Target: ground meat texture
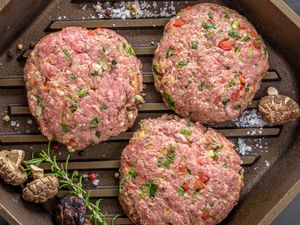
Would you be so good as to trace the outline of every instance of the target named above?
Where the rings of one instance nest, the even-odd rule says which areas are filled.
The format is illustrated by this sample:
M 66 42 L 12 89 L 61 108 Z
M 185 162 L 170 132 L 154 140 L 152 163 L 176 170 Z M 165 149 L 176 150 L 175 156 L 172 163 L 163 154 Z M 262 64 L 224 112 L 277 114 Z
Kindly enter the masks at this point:
M 199 123 L 194 123 L 176 116 L 165 115 L 157 119 L 142 120 L 140 130 L 136 132 L 123 152 L 121 157 L 120 178 L 120 192 L 119 199 L 122 207 L 133 223 L 141 225 L 187 225 L 202 224 L 210 225 L 217 224 L 225 218 L 238 201 L 243 182 L 241 163 L 240 158 L 233 148 L 233 144 L 222 135 L 211 129 L 207 129 Z
M 131 45 L 122 37 L 113 31 L 100 28 L 93 30 L 77 27 L 69 27 L 59 32 L 50 34 L 42 39 L 35 47 L 28 59 L 24 70 L 29 106 L 31 112 L 36 118 L 40 126 L 41 131 L 49 140 L 54 139 L 77 150 L 85 148 L 89 145 L 104 141 L 125 131 L 134 124 L 138 111 L 138 105 L 142 102 L 140 94 L 142 90 L 142 84 L 141 63 L 136 57 Z
M 265 45 L 261 37 L 247 19 L 240 15 L 235 11 L 216 4 L 203 3 L 185 9 L 172 19 L 165 27 L 164 35 L 155 52 L 155 56 L 153 62 L 153 70 L 155 77 L 155 84 L 156 88 L 161 94 L 167 106 L 175 111 L 183 117 L 188 117 L 194 120 L 202 122 L 222 122 L 233 118 L 237 118 L 240 114 L 251 102 L 255 94 L 260 87 L 262 78 L 268 69 L 268 56 Z

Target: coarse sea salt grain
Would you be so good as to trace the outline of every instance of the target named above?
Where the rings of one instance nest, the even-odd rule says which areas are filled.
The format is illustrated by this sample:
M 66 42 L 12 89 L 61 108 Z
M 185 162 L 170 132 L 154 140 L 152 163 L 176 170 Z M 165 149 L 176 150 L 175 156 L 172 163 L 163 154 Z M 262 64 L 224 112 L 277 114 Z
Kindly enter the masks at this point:
M 176 15 L 176 10 L 173 1 L 169 2 L 164 2 L 164 7 L 159 10 L 158 9 L 158 4 L 156 1 L 152 2 L 146 1 L 139 1 L 135 0 L 137 1 L 120 1 L 118 5 L 118 8 L 114 8 L 112 4 L 111 4 L 107 7 L 103 7 L 101 6 L 105 3 L 97 2 L 94 6 L 93 4 L 93 8 L 97 14 L 99 19 L 101 19 L 105 17 L 103 16 L 108 9 L 111 12 L 109 17 L 115 19 L 141 18 L 160 17 L 168 17 Z M 126 8 L 126 4 L 133 4 L 134 6 L 134 10 L 127 7 Z
M 264 138 L 256 138 L 251 140 L 253 140 L 251 145 L 246 144 L 246 142 L 241 138 L 239 138 L 236 147 L 236 151 L 241 155 L 245 155 L 250 154 L 255 155 L 260 154 L 264 152 L 267 153 L 268 151 L 268 144 L 265 140 Z
M 264 122 L 261 117 L 257 110 L 258 109 L 250 109 L 252 110 L 247 110 L 243 112 L 239 118 L 233 120 L 234 124 L 238 127 L 252 127 L 261 128 L 267 125 L 268 124 Z
M 243 139 L 240 138 L 238 139 L 237 150 L 240 155 L 244 155 L 248 153 L 252 152 L 252 147 L 247 145 L 246 144 Z
M 92 181 L 93 186 L 98 186 L 100 182 L 100 180 L 98 179 L 96 179 Z

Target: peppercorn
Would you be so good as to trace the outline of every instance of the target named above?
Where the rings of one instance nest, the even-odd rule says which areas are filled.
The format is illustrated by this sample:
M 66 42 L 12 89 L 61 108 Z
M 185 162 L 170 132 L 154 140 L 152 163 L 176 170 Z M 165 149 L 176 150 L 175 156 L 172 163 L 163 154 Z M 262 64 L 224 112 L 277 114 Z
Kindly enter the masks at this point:
M 30 42 L 29 45 L 30 48 L 34 48 L 35 44 L 34 42 Z
M 110 9 L 106 9 L 104 14 L 104 18 L 108 19 L 109 18 L 111 17 L 111 10 Z

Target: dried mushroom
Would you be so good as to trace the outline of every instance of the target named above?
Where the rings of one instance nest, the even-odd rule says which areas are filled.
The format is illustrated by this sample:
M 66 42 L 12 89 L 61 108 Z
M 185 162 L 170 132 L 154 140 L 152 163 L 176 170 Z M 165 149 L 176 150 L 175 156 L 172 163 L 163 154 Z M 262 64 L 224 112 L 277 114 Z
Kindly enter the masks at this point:
M 34 179 L 33 181 L 25 185 L 27 186 L 23 189 L 23 193 L 22 195 L 24 200 L 31 202 L 37 203 L 41 203 L 45 202 L 49 199 L 54 197 L 57 193 L 59 188 L 59 181 L 56 177 L 52 176 L 44 176 L 44 171 L 40 168 L 37 167 L 33 165 L 31 165 L 32 175 Z
M 59 200 L 58 204 L 56 206 L 56 212 L 58 225 L 83 225 L 85 224 L 86 206 L 83 198 L 80 198 L 76 196 L 70 195 L 68 195 Z
M 259 111 L 262 117 L 267 123 L 275 125 L 281 125 L 294 120 L 298 118 L 300 115 L 300 111 L 299 106 L 294 100 L 289 97 L 282 95 L 280 95 L 276 94 L 276 91 L 272 91 L 273 95 L 269 95 L 262 98 L 259 103 L 258 108 Z
M 19 185 L 23 183 L 27 180 L 27 175 L 26 173 L 21 165 L 24 158 L 25 154 L 23 150 L 13 150 L 9 151 L 7 150 L 3 150 L 1 151 L 0 152 L 0 176 L 4 181 L 5 183 L 10 184 L 15 186 Z

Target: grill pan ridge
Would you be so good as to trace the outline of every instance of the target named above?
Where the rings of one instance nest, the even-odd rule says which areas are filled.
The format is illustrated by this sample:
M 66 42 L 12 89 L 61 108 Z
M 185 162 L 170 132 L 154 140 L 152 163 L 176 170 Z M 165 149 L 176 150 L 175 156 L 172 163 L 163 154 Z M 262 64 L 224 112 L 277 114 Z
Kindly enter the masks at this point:
M 103 143 L 90 147 L 84 151 L 75 152 L 71 155 L 69 168 L 79 170 L 83 172 L 93 171 L 98 174 L 100 181 L 100 187 L 94 188 L 91 184 L 87 184 L 87 189 L 91 191 L 91 198 L 102 198 L 102 210 L 108 212 L 108 222 L 117 214 L 121 214 L 115 224 L 132 224 L 122 212 L 118 202 L 118 179 L 114 176 L 118 171 L 120 155 L 133 133 L 138 127 L 139 120 L 150 117 L 158 117 L 165 113 L 173 113 L 165 107 L 160 96 L 155 90 L 152 77 L 151 66 L 155 46 L 151 42 L 158 43 L 162 37 L 163 27 L 169 19 L 161 17 L 142 19 L 82 19 L 88 15 L 95 13 L 92 7 L 97 1 L 89 0 L 53 0 L 49 1 L 35 0 L 24 1 L 11 0 L 0 13 L 0 31 L 4 32 L 0 37 L 0 112 L 2 117 L 7 114 L 20 125 L 18 129 L 9 122 L 0 121 L 0 139 L 1 149 L 24 149 L 28 159 L 33 152 L 38 153 L 47 146 L 47 139 L 40 134 L 37 126 L 28 109 L 22 69 L 33 44 L 50 32 L 54 32 L 68 26 L 83 26 L 89 28 L 104 27 L 113 29 L 128 40 L 134 47 L 138 57 L 143 63 L 144 84 L 147 85 L 145 98 L 146 103 L 140 110 L 138 118 L 133 127 L 126 132 Z M 216 128 L 236 144 L 239 137 L 249 145 L 254 146 L 251 154 L 242 157 L 245 174 L 245 186 L 242 192 L 240 202 L 229 216 L 222 224 L 269 224 L 276 214 L 272 213 L 272 209 L 276 209 L 276 205 L 293 186 L 295 190 L 300 191 L 299 184 L 296 188 L 295 184 L 300 178 L 300 131 L 299 120 L 283 126 L 266 126 L 257 132 L 258 128 L 254 127 L 238 127 L 231 121 L 219 124 L 208 124 L 209 127 Z M 256 95 L 249 109 L 255 109 L 261 97 L 265 95 L 268 86 L 275 86 L 280 93 L 289 96 L 299 102 L 300 67 L 299 63 L 300 55 L 300 46 L 296 44 L 300 37 L 299 17 L 295 22 L 288 18 L 294 18 L 282 2 L 278 0 L 264 1 L 255 0 L 251 1 L 182 1 L 178 0 L 173 2 L 177 12 L 187 6 L 202 2 L 214 2 L 235 9 L 250 20 L 262 36 L 267 45 L 269 56 L 270 68 L 263 80 L 262 86 Z M 18 189 L 13 189 L 1 182 L 0 191 L 0 213 L 9 223 L 26 225 L 39 224 L 49 225 L 54 223 L 51 218 L 53 201 L 42 208 L 22 201 Z M 68 154 L 63 145 L 59 145 L 59 149 L 56 153 L 59 162 L 63 162 Z M 259 139 L 268 147 L 266 152 L 255 145 Z M 15 48 L 20 43 L 26 47 L 20 52 Z M 157 1 L 158 8 L 168 1 Z M 42 167 L 49 171 L 49 164 L 43 164 Z M 63 196 L 67 191 L 60 191 L 58 196 Z M 88 6 L 86 10 L 81 10 L 84 3 Z M 57 18 L 64 16 L 61 20 Z

